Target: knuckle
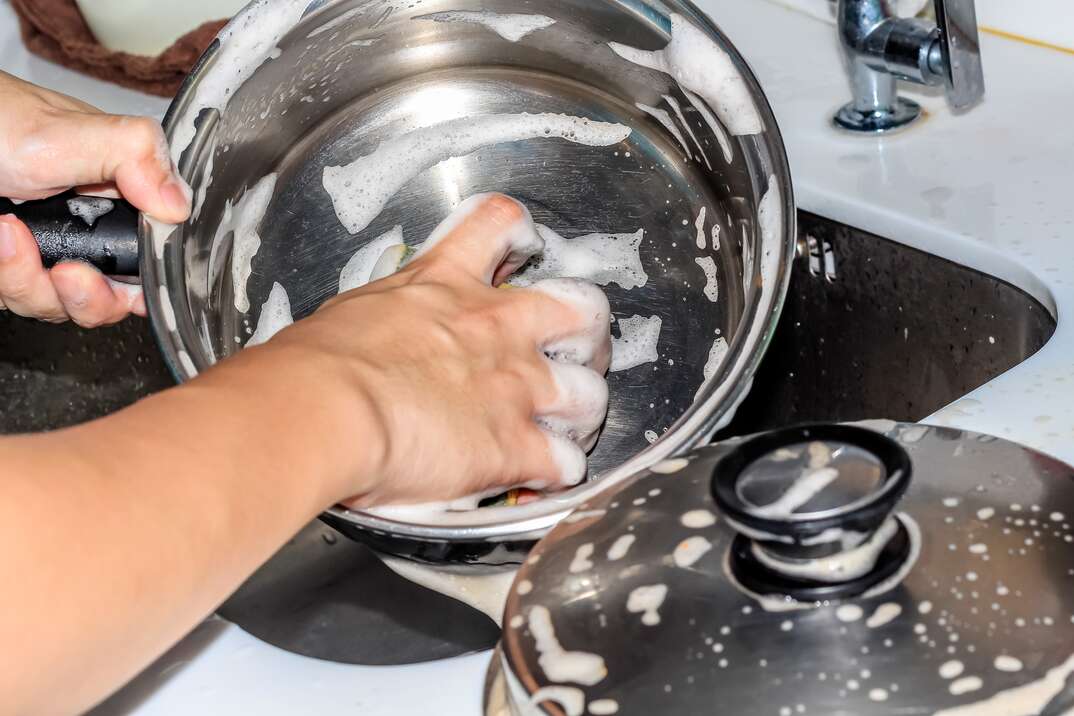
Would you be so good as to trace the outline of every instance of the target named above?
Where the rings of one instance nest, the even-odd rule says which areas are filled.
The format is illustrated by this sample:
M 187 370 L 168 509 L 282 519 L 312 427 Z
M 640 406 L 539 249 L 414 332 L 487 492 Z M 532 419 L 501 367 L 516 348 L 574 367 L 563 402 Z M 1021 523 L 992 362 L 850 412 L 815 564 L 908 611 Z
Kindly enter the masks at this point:
M 515 200 L 502 193 L 491 193 L 486 196 L 482 205 L 482 210 L 488 213 L 489 215 L 506 224 L 514 223 L 524 217 L 524 211 L 521 204 Z

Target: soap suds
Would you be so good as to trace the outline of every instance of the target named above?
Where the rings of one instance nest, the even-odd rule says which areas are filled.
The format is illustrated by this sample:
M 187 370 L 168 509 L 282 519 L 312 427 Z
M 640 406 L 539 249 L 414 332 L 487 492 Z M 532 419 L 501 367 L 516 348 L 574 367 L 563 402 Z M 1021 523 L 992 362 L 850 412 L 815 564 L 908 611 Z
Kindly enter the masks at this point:
M 589 713 L 593 716 L 611 716 L 618 713 L 619 709 L 618 701 L 611 699 L 598 699 L 591 702 L 588 707 Z
M 210 276 L 215 272 L 217 258 L 227 234 L 233 233 L 231 265 L 235 308 L 242 313 L 248 312 L 250 305 L 246 288 L 252 269 L 252 261 L 261 245 L 259 228 L 274 193 L 277 175 L 273 173 L 265 176 L 255 185 L 247 189 L 234 205 L 227 201 L 210 250 L 209 266 Z
M 703 100 L 695 94 L 680 86 L 682 92 L 701 115 L 716 137 L 722 151 L 725 162 L 730 165 L 734 158 L 731 142 L 727 132 Z
M 998 670 L 1004 672 L 1011 673 L 1020 672 L 1023 668 L 1023 663 L 1017 658 L 1007 655 L 1000 655 L 995 658 L 994 663 L 994 667 Z
M 180 364 L 186 373 L 188 378 L 192 378 L 198 375 L 197 369 L 190 356 L 185 350 L 180 350 L 178 356 Z
M 283 286 L 275 281 L 267 299 L 262 306 L 256 329 L 247 343 L 247 348 L 265 343 L 280 331 L 293 323 L 293 318 L 289 298 Z
M 582 690 L 574 687 L 558 686 L 547 686 L 536 690 L 530 697 L 529 702 L 530 706 L 535 707 L 545 702 L 554 702 L 562 708 L 565 716 L 583 716 L 585 708 L 585 696 Z
M 1043 678 L 1018 687 L 1002 691 L 985 700 L 936 712 L 935 716 L 1010 716 L 1014 714 L 1038 714 L 1063 690 L 1069 677 L 1074 671 L 1074 655 L 1062 664 L 1048 671 Z
M 836 612 L 836 616 L 838 620 L 845 623 L 849 623 L 859 621 L 864 615 L 864 611 L 860 606 L 853 604 L 845 604 L 837 608 Z
M 380 258 L 390 247 L 404 245 L 402 226 L 397 225 L 385 233 L 369 242 L 355 253 L 341 271 L 339 282 L 339 294 L 356 289 L 368 284 L 374 268 Z
M 672 109 L 679 120 L 683 125 L 709 170 L 711 170 L 712 166 L 701 144 L 698 140 L 692 128 L 686 119 L 678 102 L 675 98 L 669 95 L 664 95 L 663 98 Z
M 712 544 L 706 538 L 699 536 L 694 536 L 686 539 L 679 543 L 674 550 L 673 557 L 676 566 L 683 568 L 688 568 L 692 566 L 702 557 L 712 549 Z
M 694 157 L 681 132 L 668 113 L 664 110 L 640 103 L 636 103 L 636 107 L 654 118 L 672 135 L 682 148 L 686 159 L 689 160 Z
M 207 151 L 207 157 L 206 164 L 202 172 L 202 179 L 195 194 L 195 200 L 192 209 L 191 220 L 198 220 L 207 195 L 208 190 L 213 181 L 213 175 L 216 147 L 215 139 Z
M 866 626 L 870 628 L 877 628 L 886 625 L 898 617 L 902 612 L 902 608 L 899 604 L 891 602 L 883 604 L 877 607 L 873 614 L 866 620 Z
M 517 42 L 532 33 L 555 24 L 555 20 L 546 16 L 533 14 L 502 14 L 486 11 L 447 11 L 414 17 L 413 20 L 428 20 L 444 23 L 458 22 L 483 25 L 510 42 Z
M 631 613 L 642 613 L 642 624 L 649 626 L 659 625 L 661 620 L 658 609 L 662 606 L 669 588 L 664 584 L 642 586 L 632 590 L 628 596 L 626 608 Z
M 423 172 L 450 158 L 468 155 L 486 146 L 540 138 L 559 138 L 579 144 L 593 146 L 610 146 L 626 139 L 632 133 L 628 127 L 560 114 L 505 114 L 462 118 L 419 129 L 385 141 L 372 153 L 343 166 L 326 166 L 323 175 L 323 186 L 331 197 L 338 219 L 353 235 L 366 228 L 403 186 Z
M 567 239 L 548 227 L 538 224 L 536 230 L 545 243 L 543 254 L 534 260 L 511 279 L 510 284 L 518 286 L 529 286 L 537 281 L 550 278 L 574 278 L 583 279 L 602 286 L 606 286 L 614 283 L 627 290 L 645 286 L 649 280 L 640 257 L 640 247 L 645 232 L 640 229 L 633 233 L 612 234 L 608 233 L 593 233 Z
M 617 54 L 635 64 L 668 74 L 686 89 L 698 95 L 707 102 L 733 136 L 757 134 L 763 131 L 763 123 L 744 77 L 739 72 L 730 56 L 702 31 L 681 15 L 673 13 L 671 17 L 671 40 L 663 50 L 646 51 L 618 43 L 609 43 L 610 48 Z
M 973 676 L 968 676 L 959 679 L 951 683 L 949 687 L 949 691 L 952 695 L 959 696 L 979 690 L 983 686 L 983 682 L 979 677 Z
M 774 558 L 756 544 L 751 548 L 755 558 L 769 568 L 785 575 L 800 579 L 806 579 L 829 583 L 843 582 L 860 577 L 868 573 L 874 568 L 882 550 L 898 531 L 898 523 L 894 518 L 890 518 L 865 542 L 852 550 L 825 557 L 809 560 L 791 561 Z
M 93 227 L 99 218 L 111 212 L 115 205 L 113 201 L 103 198 L 78 196 L 67 200 L 66 204 L 69 212 L 73 216 L 82 219 L 87 226 Z
M 621 338 L 612 338 L 612 358 L 609 370 L 613 372 L 625 371 L 641 365 L 654 362 L 659 359 L 658 344 L 663 320 L 658 316 L 644 317 L 636 315 L 628 318 L 618 320 Z
M 700 210 L 698 216 L 695 221 L 696 239 L 696 245 L 699 250 L 706 250 L 706 241 L 705 226 L 707 207 L 702 206 Z M 715 266 L 713 266 L 713 275 L 715 275 Z M 709 274 L 706 270 L 706 276 Z
M 310 4 L 310 0 L 254 0 L 225 26 L 218 35 L 219 43 L 209 70 L 199 78 L 183 112 L 179 114 L 172 131 L 171 158 L 178 165 L 181 156 L 194 139 L 196 131 L 195 121 L 203 110 L 213 108 L 223 113 L 232 96 L 257 69 L 276 54 L 279 42 L 288 31 L 297 24 Z
M 706 283 L 702 292 L 710 302 L 714 303 L 718 302 L 719 290 L 717 275 L 717 269 L 714 258 L 710 255 L 695 258 L 695 263 L 701 268 L 705 275 Z M 703 237 L 703 232 L 699 232 L 699 237 Z M 703 239 L 699 238 L 699 243 L 703 243 Z
M 578 547 L 571 563 L 568 568 L 569 573 L 578 573 L 592 569 L 593 563 L 590 558 L 593 555 L 594 547 L 593 543 L 587 543 Z
M 751 512 L 756 516 L 764 518 L 787 518 L 825 489 L 839 476 L 839 471 L 830 467 L 822 467 L 814 469 L 807 469 L 787 488 L 781 496 L 769 504 L 761 506 L 751 506 Z
M 616 561 L 625 557 L 628 551 L 633 544 L 636 538 L 632 533 L 618 537 L 609 549 L 607 553 L 608 560 L 612 561 Z
M 711 512 L 703 509 L 688 511 L 682 515 L 680 519 L 681 524 L 686 527 L 692 529 L 702 529 L 714 525 L 717 520 L 716 516 Z
M 529 612 L 528 621 L 531 633 L 536 643 L 536 649 L 539 655 L 538 662 L 548 679 L 558 683 L 571 682 L 589 686 L 595 685 L 608 675 L 604 660 L 600 655 L 579 651 L 568 651 L 563 648 L 555 634 L 549 610 L 543 606 L 533 606 Z
M 715 339 L 710 349 L 709 354 L 703 369 L 703 382 L 698 391 L 698 395 L 706 384 L 716 373 L 719 368 L 722 364 L 728 352 L 729 348 L 727 341 L 722 336 Z
M 939 667 L 938 672 L 941 678 L 945 680 L 952 680 L 962 675 L 965 669 L 964 665 L 961 661 L 955 660 L 951 660 L 944 663 Z

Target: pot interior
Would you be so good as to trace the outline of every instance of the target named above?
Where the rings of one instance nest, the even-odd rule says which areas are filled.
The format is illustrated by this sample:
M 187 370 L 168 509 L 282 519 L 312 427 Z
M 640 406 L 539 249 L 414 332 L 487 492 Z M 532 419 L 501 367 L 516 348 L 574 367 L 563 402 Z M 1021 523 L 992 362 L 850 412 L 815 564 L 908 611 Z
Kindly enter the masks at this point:
M 609 374 L 610 407 L 607 425 L 590 459 L 590 477 L 609 473 L 642 453 L 657 458 L 693 445 L 732 407 L 730 393 L 714 400 L 717 385 L 751 375 L 767 332 L 746 330 L 779 309 L 793 232 L 793 217 L 787 216 L 778 235 L 762 238 L 757 216 L 761 200 L 776 183 L 778 210 L 791 202 L 781 140 L 753 77 L 727 42 L 688 4 L 635 1 L 545 0 L 539 3 L 499 0 L 417 0 L 403 4 L 340 0 L 320 4 L 280 39 L 278 47 L 232 95 L 224 112 L 197 107 L 198 86 L 228 75 L 227 48 L 212 50 L 173 108 L 169 130 L 187 113 L 198 112 L 198 132 L 179 165 L 196 190 L 197 216 L 169 237 L 162 260 L 149 264 L 164 289 L 149 299 L 155 318 L 166 301 L 176 316 L 176 331 L 161 332 L 164 353 L 182 380 L 243 348 L 261 320 L 261 309 L 276 282 L 285 290 L 296 321 L 339 292 L 341 272 L 355 253 L 388 232 L 400 231 L 407 245 L 418 245 L 460 200 L 479 192 L 502 191 L 526 203 L 536 221 L 567 240 L 595 234 L 617 235 L 619 243 L 635 241 L 645 281 L 621 275 L 602 286 L 610 299 L 617 340 L 660 323 L 654 358 Z M 609 47 L 609 41 L 653 51 L 669 44 L 669 18 L 677 14 L 725 47 L 750 88 L 766 126 L 757 134 L 730 136 L 730 163 L 709 120 L 710 109 L 667 74 L 624 60 Z M 343 202 L 328 191 L 325 167 L 346 166 L 403 137 L 461 127 L 461 123 L 500 123 L 488 136 L 519 136 L 525 115 L 547 115 L 551 132 L 509 141 L 476 142 L 431 164 L 387 168 L 378 178 L 404 176 L 399 187 L 364 224 L 338 210 Z M 598 147 L 564 135 L 562 115 L 628 129 L 627 138 Z M 490 13 L 540 15 L 539 27 L 515 39 L 525 24 L 497 25 Z M 255 231 L 260 242 L 243 283 L 242 232 Z M 688 431 L 661 451 L 694 412 Z

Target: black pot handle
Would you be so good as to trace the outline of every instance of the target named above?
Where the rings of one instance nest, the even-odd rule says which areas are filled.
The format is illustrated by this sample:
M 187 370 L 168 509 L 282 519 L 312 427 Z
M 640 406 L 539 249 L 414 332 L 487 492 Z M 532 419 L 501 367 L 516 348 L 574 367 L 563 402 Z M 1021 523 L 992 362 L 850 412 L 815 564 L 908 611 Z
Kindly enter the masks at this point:
M 138 229 L 138 211 L 123 200 L 107 200 L 112 207 L 102 214 L 107 205 L 102 200 L 79 196 L 70 191 L 52 198 L 16 204 L 0 197 L 0 215 L 12 214 L 25 223 L 37 240 L 44 265 L 50 267 L 62 261 L 75 260 L 89 263 L 109 276 L 137 276 L 139 272 Z

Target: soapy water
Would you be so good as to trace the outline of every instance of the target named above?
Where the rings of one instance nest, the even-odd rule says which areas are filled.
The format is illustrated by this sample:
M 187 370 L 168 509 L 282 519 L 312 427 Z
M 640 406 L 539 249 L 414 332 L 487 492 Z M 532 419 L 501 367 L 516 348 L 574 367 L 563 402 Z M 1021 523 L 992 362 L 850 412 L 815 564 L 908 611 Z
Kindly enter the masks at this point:
M 442 23 L 467 23 L 483 25 L 510 42 L 516 42 L 533 33 L 555 24 L 555 20 L 546 16 L 533 14 L 503 14 L 486 11 L 447 11 L 417 16 L 412 20 L 429 20 Z

